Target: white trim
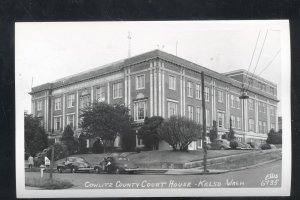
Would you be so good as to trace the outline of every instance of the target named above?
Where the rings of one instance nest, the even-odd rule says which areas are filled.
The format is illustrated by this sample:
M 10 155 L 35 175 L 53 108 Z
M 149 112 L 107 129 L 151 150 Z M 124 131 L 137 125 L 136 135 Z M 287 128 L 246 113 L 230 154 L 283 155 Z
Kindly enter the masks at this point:
M 75 115 L 77 113 L 74 112 L 72 113 L 67 113 L 66 116 L 71 115 Z
M 176 91 L 176 75 L 170 74 L 168 74 L 168 87 L 169 85 L 168 89 Z M 171 81 L 170 77 L 172 77 L 174 81 L 174 89 L 172 86 L 171 88 L 170 79 Z
M 167 98 L 166 100 L 170 102 L 179 103 L 179 101 Z
M 162 90 L 161 86 L 162 87 L 161 83 L 162 79 L 161 74 L 161 69 L 159 66 L 158 71 L 158 115 L 161 116 L 162 102 Z M 159 60 L 158 63 L 160 63 Z
M 162 116 L 164 119 L 165 115 L 165 111 L 166 113 L 165 106 L 165 72 L 166 71 L 162 70 Z M 162 63 L 162 68 L 164 68 L 164 63 Z
M 150 73 L 150 117 L 154 116 L 153 115 L 153 75 L 152 62 L 150 62 L 150 70 L 151 68 Z
M 145 74 L 139 74 L 135 76 L 135 78 L 136 90 L 140 90 L 145 89 Z M 138 77 L 140 77 L 143 76 L 143 86 L 142 87 L 138 87 Z
M 158 115 L 157 114 L 157 71 L 156 73 L 157 69 L 155 67 L 154 69 L 154 116 Z

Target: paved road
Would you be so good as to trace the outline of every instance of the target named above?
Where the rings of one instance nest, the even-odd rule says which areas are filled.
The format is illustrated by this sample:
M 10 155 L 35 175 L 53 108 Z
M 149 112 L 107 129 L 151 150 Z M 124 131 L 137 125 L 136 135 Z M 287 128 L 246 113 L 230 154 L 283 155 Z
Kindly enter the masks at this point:
M 268 164 L 249 169 L 239 171 L 235 171 L 221 174 L 195 175 L 147 175 L 135 174 L 131 175 L 125 174 L 116 175 L 108 174 L 94 174 L 80 173 L 72 174 L 70 173 L 54 174 L 54 178 L 58 178 L 63 180 L 67 180 L 73 183 L 75 185 L 72 189 L 76 189 L 80 188 L 85 189 L 99 189 L 103 188 L 108 189 L 112 189 L 116 188 L 121 189 L 127 188 L 134 189 L 161 188 L 195 188 L 240 187 L 279 187 L 281 184 L 281 161 L 277 161 Z M 40 174 L 36 172 L 26 172 L 26 177 L 39 177 Z M 48 174 L 44 175 L 48 177 Z

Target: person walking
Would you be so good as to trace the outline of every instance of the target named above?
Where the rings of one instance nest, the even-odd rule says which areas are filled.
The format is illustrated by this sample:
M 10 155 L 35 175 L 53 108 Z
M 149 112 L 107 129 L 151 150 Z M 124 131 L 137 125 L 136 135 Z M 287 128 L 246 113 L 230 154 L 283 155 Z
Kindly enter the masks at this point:
M 29 168 L 32 168 L 34 163 L 33 157 L 30 155 L 28 158 L 28 164 Z

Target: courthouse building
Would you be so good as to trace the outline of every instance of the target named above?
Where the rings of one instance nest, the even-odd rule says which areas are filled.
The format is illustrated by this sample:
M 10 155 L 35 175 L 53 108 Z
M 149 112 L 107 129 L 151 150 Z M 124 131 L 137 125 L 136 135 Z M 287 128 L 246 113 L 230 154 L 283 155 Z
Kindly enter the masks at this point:
M 50 138 L 59 139 L 65 126 L 70 125 L 76 134 L 80 135 L 80 110 L 86 106 L 97 101 L 112 104 L 120 103 L 128 106 L 137 126 L 142 125 L 145 117 L 160 116 L 167 118 L 173 115 L 181 115 L 202 124 L 201 72 L 203 71 L 205 76 L 205 95 L 204 100 L 206 104 L 207 132 L 211 129 L 214 120 L 217 124 L 219 137 L 229 131 L 230 118 L 238 140 L 246 142 L 253 141 L 262 142 L 266 140 L 268 131 L 272 128 L 278 130 L 277 103 L 277 88 L 276 84 L 243 70 L 238 70 L 222 74 L 214 71 L 181 58 L 159 50 L 155 50 L 132 57 L 48 83 L 34 87 L 30 93 L 32 97 L 32 114 L 40 119 Z M 243 82 L 249 98 L 244 100 L 240 99 Z M 201 142 L 195 141 L 188 147 L 192 149 L 201 148 Z M 143 142 L 136 138 L 136 145 L 141 146 Z

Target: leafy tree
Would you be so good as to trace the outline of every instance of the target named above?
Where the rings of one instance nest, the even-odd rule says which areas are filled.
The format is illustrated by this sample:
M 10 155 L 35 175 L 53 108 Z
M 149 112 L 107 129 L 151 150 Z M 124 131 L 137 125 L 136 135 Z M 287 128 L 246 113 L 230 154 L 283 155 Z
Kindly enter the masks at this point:
M 95 153 L 103 153 L 103 148 L 100 138 L 97 138 L 95 142 L 93 143 L 92 152 Z
M 173 150 L 177 151 L 175 150 L 183 151 L 187 150 L 188 146 L 191 142 L 196 140 L 199 138 L 201 139 L 202 131 L 202 127 L 198 124 L 191 120 L 188 120 L 187 118 L 179 116 L 172 116 L 168 120 L 163 122 L 161 128 L 159 128 L 159 135 L 161 139 L 165 140 L 168 144 L 172 146 Z
M 40 124 L 40 122 L 39 118 L 34 117 L 31 115 L 25 114 L 24 118 L 25 122 L 25 151 L 33 156 L 37 153 L 41 151 L 46 148 L 47 148 L 48 144 L 47 145 L 48 142 L 47 135 L 44 129 Z
M 231 140 L 230 142 L 230 146 L 232 149 L 236 149 L 238 146 L 238 142 L 235 140 Z
M 269 133 L 268 132 L 268 137 L 266 141 L 267 144 L 282 144 L 282 133 L 281 131 L 275 132 L 274 129 L 271 129 Z
M 83 133 L 82 132 L 78 138 L 79 146 L 79 152 L 83 154 L 87 153 L 88 151 L 86 139 L 87 139 L 86 135 Z
M 236 139 L 235 135 L 235 131 L 231 128 L 229 132 L 228 133 L 227 139 L 230 141 L 232 141 Z
M 210 141 L 212 142 L 217 139 L 218 135 L 218 131 L 216 121 L 214 120 L 213 122 L 213 126 L 209 133 Z
M 139 137 L 142 139 L 146 149 L 158 149 L 159 143 L 159 135 L 158 130 L 162 123 L 164 119 L 162 117 L 158 116 L 154 116 L 150 118 L 146 118 L 145 117 L 144 124 L 141 128 L 138 133 Z
M 78 151 L 78 147 L 79 145 L 77 140 L 75 139 L 73 130 L 72 129 L 69 124 L 68 126 L 67 124 L 66 128 L 65 128 L 61 139 L 62 143 L 66 145 L 68 149 L 70 155 L 71 155 L 77 152 Z
M 135 131 L 131 131 L 130 133 L 126 133 L 122 135 L 121 146 L 123 151 L 134 151 L 136 143 L 136 136 Z
M 112 145 L 118 133 L 121 135 L 130 133 L 131 129 L 131 125 L 132 119 L 129 114 L 129 111 L 127 107 L 118 104 L 112 105 L 106 103 L 100 102 L 101 103 L 96 103 L 89 107 L 83 110 L 81 116 L 83 119 L 81 126 L 84 132 L 88 133 L 91 137 L 99 137 L 103 140 L 104 150 L 105 152 L 108 144 Z

